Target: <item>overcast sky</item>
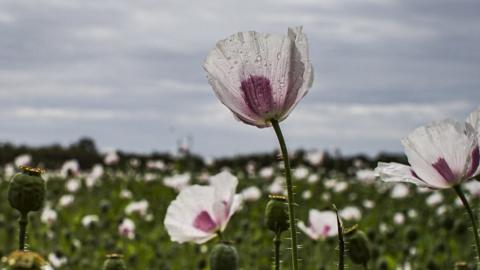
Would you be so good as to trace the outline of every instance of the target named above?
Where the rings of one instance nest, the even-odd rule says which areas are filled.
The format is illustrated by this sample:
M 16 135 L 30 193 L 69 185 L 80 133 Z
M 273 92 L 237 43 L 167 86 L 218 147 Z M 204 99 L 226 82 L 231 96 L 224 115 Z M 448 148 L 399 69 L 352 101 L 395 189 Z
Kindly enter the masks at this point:
M 121 0 L 0 0 L 0 140 L 37 145 L 57 142 L 68 144 L 83 136 L 93 137 L 102 149 L 114 148 L 140 152 L 174 150 L 178 139 L 189 136 L 193 138 L 192 151 L 210 156 L 273 150 L 277 147 L 272 129 L 259 129 L 237 122 L 216 98 L 206 79 L 202 64 L 206 55 L 218 40 L 239 31 L 251 30 L 284 34 L 289 26 L 303 25 L 310 42 L 310 52 L 315 71 L 313 88 L 283 124 L 285 134 L 291 148 L 328 149 L 338 146 L 345 153 L 376 153 L 382 150 L 398 151 L 402 149 L 399 140 L 417 126 L 447 117 L 461 119 L 480 104 L 480 1 L 455 0 L 294 0 L 242 1 L 208 0 L 197 1 Z

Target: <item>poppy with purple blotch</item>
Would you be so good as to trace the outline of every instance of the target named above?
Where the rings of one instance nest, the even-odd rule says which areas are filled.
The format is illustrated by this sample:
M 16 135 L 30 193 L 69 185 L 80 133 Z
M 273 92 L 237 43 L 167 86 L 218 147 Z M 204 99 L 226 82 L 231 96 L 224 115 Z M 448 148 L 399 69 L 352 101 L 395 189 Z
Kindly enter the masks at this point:
M 386 163 L 380 162 L 375 170 L 381 179 L 386 182 L 407 182 L 434 189 L 442 189 L 454 187 L 477 176 L 480 172 L 479 161 L 480 157 L 478 124 L 474 123 L 475 119 L 479 119 L 480 109 L 470 115 L 469 120 L 465 123 L 452 120 L 446 120 L 429 124 L 416 129 L 408 136 L 402 140 L 410 166 L 397 163 Z
M 305 96 L 313 81 L 313 70 L 309 59 L 307 38 L 300 27 L 289 28 L 287 36 L 260 33 L 252 31 L 246 32 L 240 32 L 218 42 L 216 46 L 208 55 L 204 64 L 204 68 L 207 72 L 209 81 L 217 96 L 223 104 L 231 110 L 237 119 L 247 124 L 263 128 L 270 125 L 270 120 L 282 121 L 286 118 L 300 100 Z

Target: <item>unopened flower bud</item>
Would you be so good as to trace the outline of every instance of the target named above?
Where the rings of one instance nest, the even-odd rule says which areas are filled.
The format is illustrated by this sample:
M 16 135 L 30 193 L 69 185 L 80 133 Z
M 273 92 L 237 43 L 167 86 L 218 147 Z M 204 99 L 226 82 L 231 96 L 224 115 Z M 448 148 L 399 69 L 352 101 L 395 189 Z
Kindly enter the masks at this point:
M 127 269 L 125 264 L 123 260 L 123 256 L 118 254 L 109 254 L 111 255 L 107 255 L 107 258 L 103 266 L 103 270 L 125 270 Z
M 16 209 L 23 214 L 26 214 L 31 211 L 39 211 L 43 206 L 45 195 L 45 182 L 42 178 L 41 175 L 44 171 L 41 169 L 22 166 L 19 168 L 23 171 L 15 175 L 10 182 L 8 193 L 8 199 L 11 207 Z
M 345 231 L 345 235 L 346 239 L 348 254 L 352 262 L 356 263 L 354 264 L 366 265 L 370 259 L 371 253 L 370 248 L 370 244 L 367 235 L 362 231 L 358 229 L 356 224 L 355 226 Z
M 6 269 L 11 270 L 41 270 L 47 263 L 40 255 L 34 252 L 26 251 L 16 251 L 1 260 L 7 265 Z
M 277 234 L 279 234 L 289 229 L 289 221 L 287 199 L 285 196 L 277 195 L 269 195 L 270 200 L 267 204 L 265 212 L 265 223 L 268 229 L 272 231 Z
M 239 259 L 238 254 L 236 250 L 233 246 L 222 243 L 223 244 L 217 244 L 212 250 L 210 257 L 210 270 L 239 270 Z

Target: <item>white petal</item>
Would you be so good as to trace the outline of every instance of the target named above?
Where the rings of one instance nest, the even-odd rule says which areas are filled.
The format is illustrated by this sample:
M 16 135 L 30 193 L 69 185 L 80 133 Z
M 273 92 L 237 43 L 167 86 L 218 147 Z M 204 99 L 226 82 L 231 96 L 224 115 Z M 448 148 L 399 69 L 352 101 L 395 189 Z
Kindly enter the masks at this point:
M 475 111 L 471 113 L 467 119 L 467 123 L 469 123 L 476 131 L 479 136 L 480 136 L 480 107 L 475 110 Z
M 452 186 L 464 180 L 471 160 L 471 154 L 476 144 L 476 134 L 473 130 L 470 125 L 451 120 L 445 120 L 440 122 L 436 122 L 416 129 L 406 138 L 402 142 L 405 147 L 405 152 L 408 158 L 410 164 L 418 177 L 433 186 Z M 441 159 L 444 159 L 449 168 L 456 179 L 448 181 L 432 165 L 436 163 Z
M 194 185 L 183 189 L 174 201 L 168 207 L 164 223 L 172 241 L 181 243 L 186 242 L 190 242 L 203 243 L 216 236 L 214 233 L 209 233 L 196 229 L 193 225 L 195 219 L 200 212 L 204 211 L 208 212 L 213 218 L 213 211 L 212 207 L 215 199 L 215 190 L 211 187 Z
M 285 113 L 282 119 L 286 118 L 290 112 L 294 109 L 297 103 L 305 96 L 312 85 L 314 76 L 313 67 L 309 59 L 309 54 L 308 41 L 306 36 L 302 31 L 302 27 L 288 28 L 288 35 L 294 44 L 293 49 L 289 77 L 289 91 L 284 106 Z
M 379 176 L 382 181 L 387 182 L 403 182 L 412 183 L 416 185 L 424 187 L 438 188 L 442 188 L 445 186 L 433 186 L 429 184 L 414 176 L 412 168 L 408 166 L 398 163 L 389 163 L 379 162 L 377 167 L 374 172 Z
M 220 224 L 224 227 L 233 213 L 230 212 L 233 204 L 234 204 L 234 199 L 236 188 L 238 184 L 238 179 L 228 171 L 224 171 L 210 178 L 210 184 L 214 187 L 215 191 L 215 198 L 214 209 L 215 217 Z M 234 207 L 238 207 L 237 205 Z
M 297 227 L 306 234 L 312 239 L 314 240 L 318 240 L 320 236 L 321 235 L 316 234 L 311 228 L 306 226 L 303 221 L 299 221 L 297 224 Z

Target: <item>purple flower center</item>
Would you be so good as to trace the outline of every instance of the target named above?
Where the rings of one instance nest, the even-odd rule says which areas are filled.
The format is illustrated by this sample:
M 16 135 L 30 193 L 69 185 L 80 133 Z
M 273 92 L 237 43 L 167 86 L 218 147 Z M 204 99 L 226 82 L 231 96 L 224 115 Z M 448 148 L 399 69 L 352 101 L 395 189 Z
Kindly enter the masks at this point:
M 197 216 L 194 221 L 193 226 L 198 229 L 200 230 L 208 233 L 214 230 L 217 226 L 216 222 L 213 220 L 207 211 L 201 211 Z
M 331 229 L 332 229 L 330 225 L 326 225 L 323 227 L 322 234 L 323 236 L 327 236 Z
M 263 117 L 272 112 L 274 106 L 274 102 L 270 80 L 262 76 L 252 75 L 247 79 L 243 80 L 241 83 L 241 89 L 244 95 L 245 101 L 250 110 L 258 116 Z
M 456 179 L 455 175 L 444 158 L 439 158 L 436 162 L 432 164 L 432 165 L 443 178 L 448 182 L 454 182 Z
M 480 157 L 480 149 L 478 145 L 474 148 L 474 149 L 471 154 L 471 166 L 468 171 L 467 173 L 467 177 L 473 177 L 478 168 L 480 164 L 479 165 Z

